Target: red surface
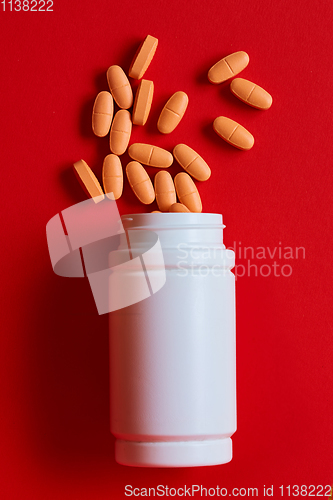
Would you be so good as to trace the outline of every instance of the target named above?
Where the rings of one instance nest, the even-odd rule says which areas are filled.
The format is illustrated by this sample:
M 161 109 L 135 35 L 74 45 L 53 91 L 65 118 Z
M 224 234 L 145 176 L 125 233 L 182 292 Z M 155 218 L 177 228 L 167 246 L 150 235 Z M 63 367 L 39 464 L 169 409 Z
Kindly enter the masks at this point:
M 176 488 L 197 484 L 209 488 L 258 488 L 261 498 L 264 486 L 274 485 L 274 497 L 280 497 L 279 485 L 324 485 L 333 483 L 333 403 L 332 254 L 332 33 L 333 9 L 331 0 L 310 3 L 237 0 L 233 2 L 201 1 L 87 2 L 54 0 L 54 12 L 7 12 L 1 13 L 1 96 L 2 278 L 0 464 L 0 496 L 4 499 L 125 499 L 125 485 L 148 488 L 163 485 Z M 114 441 L 109 431 L 107 317 L 97 315 L 88 283 L 84 280 L 60 278 L 51 271 L 44 228 L 51 216 L 86 198 L 71 169 L 72 163 L 83 157 L 100 178 L 103 157 L 109 153 L 107 140 L 94 137 L 91 131 L 91 109 L 96 92 L 107 89 L 105 70 L 114 63 L 127 69 L 139 43 L 148 33 L 160 39 L 156 55 L 145 76 L 155 82 L 154 105 L 146 129 L 134 129 L 132 141 L 146 141 L 170 149 L 179 142 L 187 143 L 204 157 L 214 171 L 211 180 L 199 186 L 205 212 L 222 212 L 226 226 L 225 239 L 227 246 L 237 245 L 237 264 L 256 265 L 269 277 L 249 275 L 237 279 L 237 345 L 238 429 L 234 436 L 234 457 L 231 463 L 221 466 L 189 469 L 139 469 L 120 466 L 114 462 Z M 233 97 L 227 85 L 215 86 L 208 83 L 206 73 L 214 62 L 234 51 L 247 50 L 251 62 L 240 76 L 256 82 L 273 95 L 272 109 L 263 112 L 250 108 Z M 212 130 L 212 120 L 220 114 L 231 117 L 253 132 L 256 143 L 250 152 L 241 152 L 224 143 Z M 188 92 L 190 103 L 183 121 L 173 133 L 164 137 L 156 131 L 156 120 L 163 103 L 176 89 Z M 121 213 L 141 210 L 127 184 L 119 206 Z M 278 249 L 272 258 L 239 254 L 239 247 Z M 291 276 L 273 276 L 274 266 L 292 265 Z M 294 259 L 279 258 L 279 248 L 292 247 Z M 305 255 L 295 256 L 296 247 L 304 247 Z

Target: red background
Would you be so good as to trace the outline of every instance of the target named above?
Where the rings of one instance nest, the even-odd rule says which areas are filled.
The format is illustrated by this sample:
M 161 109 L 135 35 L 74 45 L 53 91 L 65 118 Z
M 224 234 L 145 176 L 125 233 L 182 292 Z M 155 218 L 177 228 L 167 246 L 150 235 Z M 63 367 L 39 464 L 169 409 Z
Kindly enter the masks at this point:
M 314 2 L 266 1 L 151 1 L 54 1 L 54 12 L 8 12 L 0 12 L 1 61 L 1 141 L 2 241 L 1 332 L 0 497 L 6 499 L 121 499 L 126 483 L 138 487 L 200 485 L 208 487 L 258 487 L 260 497 L 264 486 L 274 485 L 274 496 L 279 497 L 279 485 L 324 485 L 333 483 L 333 405 L 332 274 L 332 49 L 332 0 Z M 133 130 L 131 142 L 149 142 L 171 150 L 179 142 L 187 143 L 203 156 L 214 171 L 210 180 L 199 185 L 204 211 L 224 214 L 226 244 L 244 247 L 305 247 L 305 258 L 249 259 L 258 266 L 276 264 L 293 266 L 291 276 L 245 276 L 237 279 L 237 341 L 238 429 L 234 436 L 234 458 L 229 464 L 212 467 L 176 469 L 143 469 L 120 466 L 114 462 L 114 440 L 109 431 L 108 358 L 108 317 L 98 316 L 87 281 L 54 276 L 46 245 L 45 226 L 51 216 L 86 198 L 72 172 L 72 163 L 83 157 L 100 178 L 103 158 L 109 153 L 107 139 L 96 138 L 91 131 L 91 110 L 96 93 L 107 88 L 105 70 L 114 63 L 127 69 L 139 43 L 148 33 L 160 39 L 156 55 L 145 76 L 156 84 L 153 108 L 146 128 Z M 239 75 L 259 84 L 273 95 L 273 105 L 269 111 L 258 111 L 243 104 L 230 94 L 229 85 L 211 86 L 206 77 L 209 67 L 227 54 L 243 49 L 250 55 L 250 65 Z M 231 117 L 250 130 L 256 139 L 252 151 L 238 151 L 222 141 L 212 130 L 213 119 L 221 114 Z M 190 103 L 183 121 L 171 135 L 163 136 L 156 131 L 156 120 L 165 100 L 176 90 L 188 92 Z M 127 184 L 118 208 L 122 214 L 142 210 Z M 249 260 L 238 256 L 237 263 L 247 265 Z M 180 168 L 169 168 L 174 175 Z

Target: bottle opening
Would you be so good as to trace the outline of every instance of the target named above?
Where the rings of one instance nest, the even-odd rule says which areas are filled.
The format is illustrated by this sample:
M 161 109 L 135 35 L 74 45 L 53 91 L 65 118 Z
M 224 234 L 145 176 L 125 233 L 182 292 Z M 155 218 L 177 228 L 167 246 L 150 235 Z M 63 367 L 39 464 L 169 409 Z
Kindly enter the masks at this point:
M 150 229 L 177 228 L 198 228 L 202 229 L 206 227 L 208 229 L 224 229 L 222 214 L 206 213 L 146 213 L 138 214 L 130 214 L 122 216 L 121 219 L 125 229 L 133 229 L 152 228 Z

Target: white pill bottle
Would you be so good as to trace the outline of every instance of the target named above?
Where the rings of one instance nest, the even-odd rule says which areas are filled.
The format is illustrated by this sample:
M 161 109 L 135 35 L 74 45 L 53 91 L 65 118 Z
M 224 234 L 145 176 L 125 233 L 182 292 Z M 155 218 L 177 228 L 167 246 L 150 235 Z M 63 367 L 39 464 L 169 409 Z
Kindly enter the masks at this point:
M 163 287 L 144 300 L 110 313 L 110 389 L 111 431 L 116 438 L 115 457 L 117 462 L 124 465 L 143 467 L 183 467 L 216 465 L 228 462 L 232 459 L 232 435 L 236 429 L 236 357 L 235 334 L 235 277 L 231 270 L 234 266 L 234 252 L 223 245 L 223 230 L 222 215 L 205 213 L 153 213 L 122 216 L 122 223 L 127 234 L 140 230 L 152 231 L 158 235 L 162 247 L 166 279 Z M 162 271 L 146 264 L 145 271 L 154 283 L 154 274 Z M 135 243 L 140 247 L 140 236 Z M 132 268 L 128 273 L 136 273 Z

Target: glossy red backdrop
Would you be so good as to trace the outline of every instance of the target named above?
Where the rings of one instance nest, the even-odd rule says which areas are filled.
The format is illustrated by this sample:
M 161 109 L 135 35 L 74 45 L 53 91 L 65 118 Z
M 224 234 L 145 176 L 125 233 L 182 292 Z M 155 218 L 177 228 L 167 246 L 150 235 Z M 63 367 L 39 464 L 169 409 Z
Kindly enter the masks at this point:
M 323 485 L 333 484 L 333 390 L 332 271 L 332 69 L 331 65 L 333 6 L 329 0 L 310 3 L 282 1 L 150 1 L 95 2 L 54 0 L 53 12 L 9 11 L 9 1 L 0 5 L 1 69 L 0 88 L 1 98 L 2 278 L 0 458 L 0 496 L 4 499 L 125 499 L 125 486 L 143 487 L 198 485 L 208 488 L 258 488 L 258 498 L 263 497 L 264 486 L 274 486 L 274 496 L 288 495 L 287 485 L 315 485 L 315 496 Z M 181 141 L 199 151 L 214 171 L 211 179 L 199 186 L 205 212 L 223 213 L 226 245 L 237 249 L 237 339 L 238 429 L 234 436 L 234 459 L 224 466 L 178 469 L 140 469 L 121 466 L 114 462 L 114 440 L 109 431 L 108 360 L 108 317 L 98 315 L 86 280 L 60 278 L 52 273 L 44 231 L 48 220 L 63 209 L 86 199 L 73 174 L 71 164 L 83 157 L 100 178 L 103 158 L 109 152 L 107 139 L 95 138 L 91 131 L 91 111 L 96 92 L 107 90 L 106 69 L 116 63 L 127 69 L 139 43 L 148 33 L 160 39 L 156 55 L 145 76 L 156 84 L 153 108 L 146 128 L 134 130 L 131 141 L 150 142 L 169 149 Z M 212 86 L 207 79 L 207 71 L 214 62 L 237 50 L 246 50 L 251 62 L 240 76 L 259 84 L 273 95 L 273 105 L 269 111 L 258 111 L 243 104 L 232 95 L 227 84 Z M 253 149 L 244 153 L 224 143 L 212 130 L 213 119 L 221 114 L 231 117 L 250 130 L 256 139 Z M 176 90 L 188 92 L 190 103 L 183 121 L 173 133 L 164 137 L 156 131 L 156 120 L 165 100 Z M 141 210 L 127 184 L 119 208 L 122 214 Z

